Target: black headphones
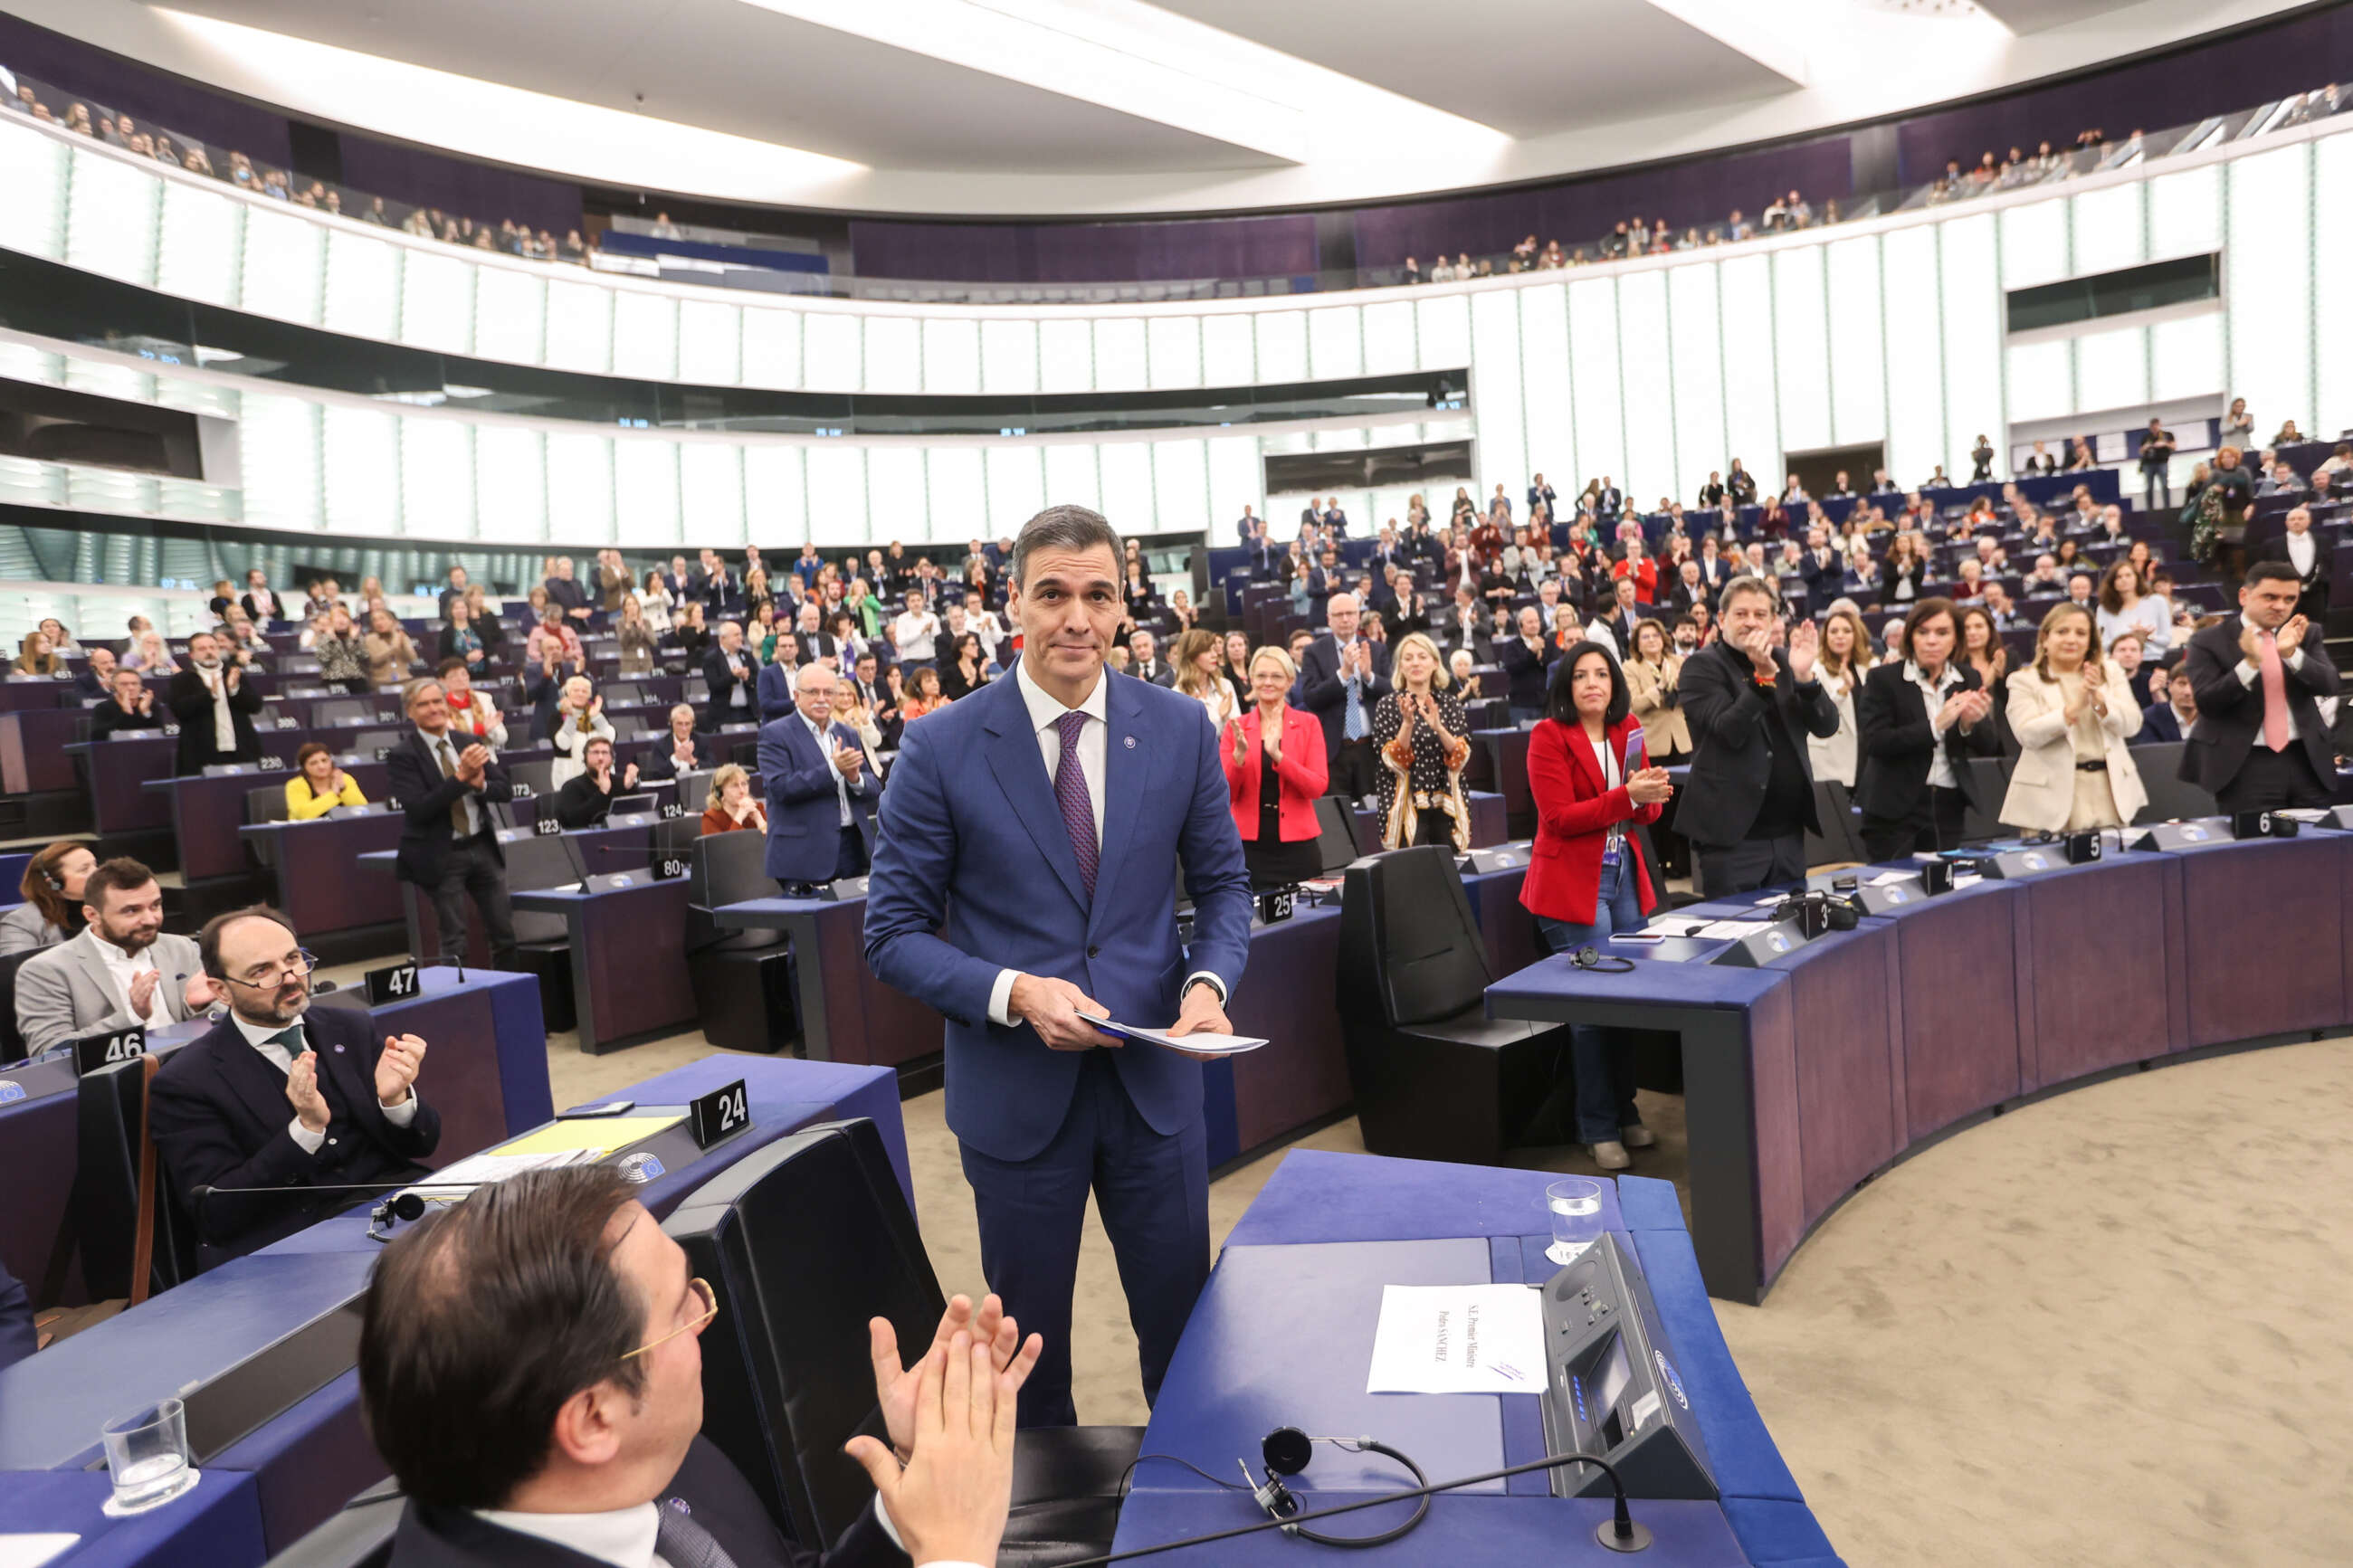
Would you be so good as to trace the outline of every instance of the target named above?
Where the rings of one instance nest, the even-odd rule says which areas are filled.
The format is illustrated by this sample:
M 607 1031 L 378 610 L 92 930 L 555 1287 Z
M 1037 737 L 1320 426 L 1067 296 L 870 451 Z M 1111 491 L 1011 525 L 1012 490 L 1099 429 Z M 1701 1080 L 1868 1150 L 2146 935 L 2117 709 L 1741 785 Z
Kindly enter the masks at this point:
M 1631 973 L 1637 967 L 1631 959 L 1602 954 L 1594 945 L 1587 944 L 1575 949 L 1569 955 L 1571 963 L 1580 969 L 1601 973 Z
M 1284 1486 L 1282 1478 L 1303 1472 L 1311 1459 L 1313 1442 L 1326 1441 L 1351 1451 L 1377 1453 L 1395 1460 L 1412 1474 L 1418 1488 L 1430 1485 L 1420 1468 L 1400 1451 L 1370 1438 L 1311 1438 L 1297 1427 L 1284 1426 L 1269 1434 L 1261 1446 L 1266 1478 L 1263 1485 L 1250 1481 L 1252 1495 L 1272 1520 L 1289 1520 L 1302 1511 L 1302 1502 Z M 1364 1537 L 1330 1536 L 1298 1525 L 1284 1524 L 1282 1533 L 1328 1546 L 1346 1548 L 1369 1548 L 1394 1542 L 1413 1530 L 1429 1512 L 1430 1498 L 1426 1491 L 1419 1500 L 1415 1513 L 1405 1522 L 1383 1533 Z M 1247 1483 L 1250 1479 L 1246 1461 L 1240 1461 Z

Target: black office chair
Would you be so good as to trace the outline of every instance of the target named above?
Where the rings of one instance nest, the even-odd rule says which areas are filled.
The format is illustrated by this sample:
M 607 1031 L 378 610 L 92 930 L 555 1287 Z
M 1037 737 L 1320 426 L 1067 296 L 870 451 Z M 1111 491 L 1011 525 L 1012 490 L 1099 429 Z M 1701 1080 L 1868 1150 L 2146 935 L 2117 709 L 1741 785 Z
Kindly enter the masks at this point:
M 249 824 L 288 821 L 290 817 L 283 782 L 246 791 L 246 821 Z
M 538 979 L 546 1029 L 553 1034 L 577 1027 L 577 1012 L 572 983 L 569 924 L 562 914 L 517 909 L 512 914 L 520 967 Z M 563 888 L 579 880 L 559 837 L 528 834 L 501 841 L 510 890 L 533 890 Z
M 2010 835 L 1999 819 L 2006 794 L 2013 760 L 2006 756 L 1968 758 L 1971 790 L 1976 800 L 1966 816 L 1962 835 L 1968 842 L 1981 843 Z
M 1326 877 L 1336 875 L 1360 857 L 1353 806 L 1340 797 L 1329 795 L 1316 798 L 1315 810 L 1319 831 L 1319 850 L 1322 874 Z
M 147 1132 L 147 1100 L 156 1058 L 142 1056 L 83 1075 L 78 1082 L 76 1166 L 69 1205 L 80 1255 L 83 1279 L 93 1300 L 127 1299 L 133 1304 L 195 1276 L 197 1268 L 195 1227 L 171 1194 L 160 1156 Z
M 33 949 L 0 957 L 0 1066 L 7 1066 L 23 1060 L 28 1054 L 26 1044 L 17 1026 L 15 1001 L 17 971 L 26 963 L 47 949 Z
M 1526 1133 L 1567 1062 L 1568 1027 L 1485 1018 L 1482 994 L 1494 976 L 1451 850 L 1427 845 L 1396 851 L 1351 865 L 1345 872 L 1336 973 L 1337 1005 L 1360 1127 L 1370 1152 L 1490 1165 Z
M 750 1154 L 688 1196 L 663 1226 L 717 1295 L 721 1316 L 703 1335 L 704 1435 L 730 1457 L 759 1493 L 781 1529 L 806 1545 L 830 1546 L 865 1507 L 872 1489 L 863 1470 L 840 1451 L 852 1435 L 883 1436 L 868 1352 L 868 1320 L 890 1319 L 903 1352 L 928 1346 L 945 1302 L 880 1135 L 869 1119 L 814 1126 Z M 1018 1436 L 1012 1511 L 997 1561 L 1000 1568 L 1046 1568 L 1107 1552 L 1117 1524 L 1121 1481 L 1141 1447 L 1142 1427 L 1029 1428 Z
M 722 905 L 776 896 L 778 885 L 765 871 L 766 835 L 754 831 L 705 835 L 692 840 L 685 948 L 699 1025 L 712 1043 L 723 1048 L 770 1053 L 788 1047 L 799 1033 L 792 965 L 805 956 L 793 953 L 784 932 L 775 930 L 723 930 L 714 923 L 712 911 Z
M 396 1480 L 389 1478 L 354 1497 L 346 1506 L 269 1559 L 264 1568 L 386 1568 L 391 1560 L 394 1538 L 406 1504 Z
M 2131 747 L 2130 753 L 2145 789 L 2147 804 L 2135 818 L 2135 826 L 2176 819 L 2189 819 L 2218 815 L 2219 807 L 2212 795 L 2200 786 L 2177 777 L 2185 742 L 2174 742 Z

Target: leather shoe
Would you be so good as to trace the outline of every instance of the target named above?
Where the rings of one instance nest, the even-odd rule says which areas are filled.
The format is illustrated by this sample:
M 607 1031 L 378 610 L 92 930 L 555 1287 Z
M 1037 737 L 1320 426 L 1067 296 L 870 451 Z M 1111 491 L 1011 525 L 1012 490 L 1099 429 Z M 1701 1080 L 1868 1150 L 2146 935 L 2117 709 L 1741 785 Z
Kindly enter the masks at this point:
M 1597 1164 L 1605 1171 L 1618 1171 L 1630 1168 L 1631 1161 L 1623 1143 L 1614 1141 L 1606 1141 L 1591 1145 L 1591 1153 Z
M 1644 1125 L 1637 1124 L 1621 1128 L 1621 1141 L 1624 1146 L 1630 1149 L 1652 1148 L 1656 1142 L 1655 1134 Z

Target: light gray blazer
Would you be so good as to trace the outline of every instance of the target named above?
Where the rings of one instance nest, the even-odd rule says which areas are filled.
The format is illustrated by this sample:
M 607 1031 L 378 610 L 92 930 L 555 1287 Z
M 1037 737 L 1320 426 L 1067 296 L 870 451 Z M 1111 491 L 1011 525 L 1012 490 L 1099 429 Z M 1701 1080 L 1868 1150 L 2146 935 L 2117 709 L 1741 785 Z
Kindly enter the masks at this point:
M 47 922 L 38 905 L 26 901 L 0 912 L 0 956 L 32 951 L 65 941 L 65 933 L 61 929 Z
M 69 941 L 47 948 L 19 969 L 16 978 L 16 1023 L 30 1053 L 37 1054 L 84 1035 L 132 1026 L 140 1021 L 131 1016 L 97 948 L 97 938 L 87 929 Z M 185 981 L 201 973 L 197 944 L 192 938 L 166 933 L 157 937 L 153 951 L 160 974 L 159 986 L 174 1022 L 192 1016 L 185 999 Z

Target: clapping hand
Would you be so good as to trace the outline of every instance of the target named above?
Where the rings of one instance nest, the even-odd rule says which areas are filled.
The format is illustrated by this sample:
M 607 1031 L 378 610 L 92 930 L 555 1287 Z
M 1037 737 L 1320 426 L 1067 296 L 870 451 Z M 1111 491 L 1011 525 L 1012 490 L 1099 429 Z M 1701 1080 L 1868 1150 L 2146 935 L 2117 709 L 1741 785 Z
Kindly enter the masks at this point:
M 949 1301 L 925 1355 L 912 1365 L 902 1366 L 893 1324 L 885 1317 L 870 1320 L 871 1355 L 878 1401 L 891 1445 L 901 1456 L 911 1456 L 916 1448 L 916 1408 L 924 1366 L 931 1355 L 950 1346 L 958 1333 L 968 1333 L 972 1345 L 988 1348 L 993 1373 L 1014 1372 L 1017 1388 L 1042 1352 L 1042 1337 L 1032 1333 L 1024 1345 L 1016 1321 L 1003 1312 L 1001 1299 L 993 1293 L 985 1297 L 976 1315 L 971 1299 L 960 1293 Z
M 315 1052 L 306 1049 L 292 1061 L 288 1077 L 286 1097 L 295 1110 L 303 1128 L 313 1133 L 323 1133 L 332 1120 L 331 1109 L 317 1083 L 317 1058 Z
M 916 1374 L 912 1458 L 903 1469 L 878 1440 L 862 1435 L 850 1440 L 844 1450 L 866 1469 L 908 1555 L 917 1563 L 949 1561 L 994 1563 L 1008 1516 L 1013 1472 L 1018 1393 L 1028 1368 L 1015 1365 L 992 1373 L 993 1347 L 960 1331 L 925 1355 Z
M 2275 644 L 2278 654 L 2284 660 L 2294 654 L 2300 645 L 2308 629 L 2308 619 L 2300 614 L 2292 616 L 2275 634 Z
M 1810 618 L 1801 622 L 1789 633 L 1788 650 L 1792 679 L 1801 683 L 1812 679 L 1820 640 L 1820 630 Z
M 639 779 L 639 770 L 638 763 L 630 762 L 624 769 L 622 784 L 624 788 L 635 788 Z
M 427 1049 L 426 1042 L 415 1035 L 387 1037 L 375 1073 L 375 1085 L 379 1103 L 388 1108 L 402 1104 L 410 1095 Z
M 457 760 L 456 775 L 460 782 L 470 786 L 480 786 L 483 782 L 490 753 L 489 749 L 478 742 L 468 746 Z
M 1627 779 L 1626 785 L 1629 796 L 1638 806 L 1662 803 L 1671 797 L 1673 792 L 1673 785 L 1666 768 L 1653 766 L 1637 770 Z

